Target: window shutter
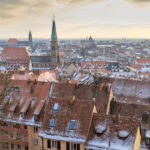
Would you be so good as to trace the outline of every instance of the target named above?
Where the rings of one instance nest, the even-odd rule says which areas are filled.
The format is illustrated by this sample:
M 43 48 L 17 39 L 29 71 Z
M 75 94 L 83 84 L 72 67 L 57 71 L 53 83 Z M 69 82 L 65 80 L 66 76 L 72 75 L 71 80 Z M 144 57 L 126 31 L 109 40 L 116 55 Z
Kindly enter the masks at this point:
M 80 150 L 80 144 L 77 144 L 77 150 Z
M 66 144 L 66 148 L 68 149 L 65 150 L 70 150 L 70 143 L 67 142 Z
M 57 149 L 60 150 L 60 141 L 58 141 L 57 144 Z

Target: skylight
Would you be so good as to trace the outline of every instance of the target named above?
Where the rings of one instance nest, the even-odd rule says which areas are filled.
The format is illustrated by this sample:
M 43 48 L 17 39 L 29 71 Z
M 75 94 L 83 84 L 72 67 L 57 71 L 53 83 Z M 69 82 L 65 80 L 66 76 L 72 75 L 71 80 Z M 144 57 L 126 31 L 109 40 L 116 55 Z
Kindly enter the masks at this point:
M 55 103 L 53 107 L 53 110 L 57 111 L 58 109 L 58 103 Z
M 71 120 L 70 123 L 69 128 L 70 130 L 74 130 L 75 124 L 75 120 Z
M 49 122 L 49 127 L 54 127 L 55 121 L 54 117 L 53 119 L 52 117 Z

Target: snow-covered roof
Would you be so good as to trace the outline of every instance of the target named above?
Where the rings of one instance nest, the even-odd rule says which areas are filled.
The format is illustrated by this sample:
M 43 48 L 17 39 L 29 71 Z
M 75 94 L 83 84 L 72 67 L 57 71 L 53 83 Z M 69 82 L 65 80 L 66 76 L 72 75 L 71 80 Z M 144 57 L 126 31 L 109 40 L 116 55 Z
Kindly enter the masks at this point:
M 132 150 L 134 145 L 136 135 L 138 128 L 138 121 L 130 119 L 126 117 L 108 116 L 98 114 L 94 114 L 91 127 L 89 133 L 88 141 L 87 142 L 85 148 L 97 150 L 106 150 L 104 149 L 111 150 Z M 101 130 L 97 130 L 103 132 L 98 132 L 94 130 L 96 129 L 100 129 Z

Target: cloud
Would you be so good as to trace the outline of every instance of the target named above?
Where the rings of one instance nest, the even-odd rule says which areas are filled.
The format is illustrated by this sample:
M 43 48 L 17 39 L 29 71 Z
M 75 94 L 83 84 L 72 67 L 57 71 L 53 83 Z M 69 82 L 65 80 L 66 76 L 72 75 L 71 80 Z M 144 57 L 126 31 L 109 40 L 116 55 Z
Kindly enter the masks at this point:
M 57 2 L 70 5 L 74 5 L 85 4 L 98 2 L 103 1 L 107 1 L 105 0 L 57 0 Z
M 128 1 L 139 6 L 146 6 L 150 4 L 150 0 L 126 0 Z
M 16 18 L 20 18 L 24 17 L 23 18 L 32 14 L 36 14 L 37 15 L 42 13 L 46 10 L 48 9 L 46 8 L 52 7 L 52 2 L 49 0 L 31 0 L 33 1 L 29 0 L 0 0 L 0 19 L 4 19 L 7 20 L 5 19 Z

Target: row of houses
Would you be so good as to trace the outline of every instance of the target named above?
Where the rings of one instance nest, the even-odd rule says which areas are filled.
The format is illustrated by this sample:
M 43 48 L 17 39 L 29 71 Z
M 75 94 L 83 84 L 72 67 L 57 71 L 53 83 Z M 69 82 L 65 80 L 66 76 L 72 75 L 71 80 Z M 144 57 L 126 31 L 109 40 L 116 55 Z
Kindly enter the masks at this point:
M 118 98 L 122 93 L 113 92 L 114 87 L 119 81 L 115 81 L 112 86 L 105 82 L 101 83 L 98 85 L 86 85 L 63 83 L 55 83 L 31 81 L 4 80 L 0 82 L 0 134 L 0 149 L 8 150 L 9 149 L 16 150 L 14 149 L 23 150 L 52 150 L 56 149 L 61 150 L 102 150 L 106 149 L 121 150 L 140 150 L 140 146 L 142 150 L 149 149 L 150 139 L 149 112 L 150 108 L 149 104 L 143 103 L 137 103 L 120 101 Z M 120 81 L 123 89 L 123 81 Z M 143 99 L 149 99 L 148 95 Z M 129 94 L 127 98 L 131 97 Z

